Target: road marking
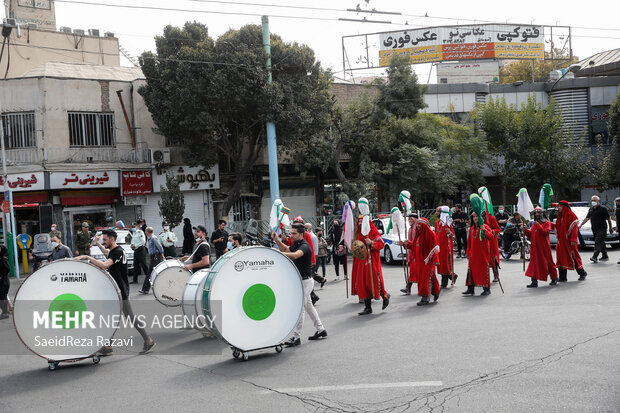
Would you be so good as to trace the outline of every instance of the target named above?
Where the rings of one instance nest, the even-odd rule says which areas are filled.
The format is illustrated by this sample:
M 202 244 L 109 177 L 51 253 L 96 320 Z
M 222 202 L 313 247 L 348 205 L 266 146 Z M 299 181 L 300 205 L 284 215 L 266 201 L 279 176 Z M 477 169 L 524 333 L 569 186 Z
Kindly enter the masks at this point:
M 417 382 L 406 382 L 384 383 L 351 384 L 349 385 L 324 386 L 312 387 L 290 388 L 282 388 L 270 390 L 264 390 L 259 393 L 261 394 L 269 394 L 274 392 L 285 393 L 310 393 L 331 391 L 350 390 L 373 389 L 393 388 L 416 387 L 424 387 L 443 386 L 442 381 L 419 381 Z

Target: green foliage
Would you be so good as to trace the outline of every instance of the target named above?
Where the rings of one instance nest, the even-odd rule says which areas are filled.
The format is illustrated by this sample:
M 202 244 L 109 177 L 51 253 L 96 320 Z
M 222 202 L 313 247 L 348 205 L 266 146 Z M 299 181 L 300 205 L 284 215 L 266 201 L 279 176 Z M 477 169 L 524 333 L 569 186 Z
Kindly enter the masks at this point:
M 555 49 L 553 57 L 550 52 L 545 52 L 545 60 L 518 60 L 506 61 L 500 69 L 500 83 L 509 84 L 518 81 L 532 82 L 532 70 L 534 71 L 534 82 L 546 82 L 549 78 L 549 73 L 554 70 L 567 67 L 580 60 L 574 56 L 572 61 L 568 60 L 570 56 L 568 50 Z M 552 56 L 554 60 L 551 60 Z
M 239 199 L 242 182 L 246 182 L 266 144 L 266 121 L 274 121 L 277 128 L 278 144 L 284 148 L 297 148 L 312 145 L 328 130 L 331 101 L 329 93 L 330 74 L 322 69 L 311 48 L 295 43 L 286 43 L 277 35 L 271 35 L 271 48 L 273 71 L 273 83 L 268 83 L 268 73 L 265 67 L 266 54 L 263 48 L 261 26 L 247 25 L 238 30 L 230 30 L 215 40 L 209 37 L 207 27 L 199 23 L 188 23 L 182 28 L 167 26 L 162 36 L 156 38 L 157 54 L 145 52 L 139 60 L 147 81 L 139 90 L 158 128 L 168 139 L 181 144 L 185 147 L 184 159 L 190 165 L 202 165 L 207 167 L 217 162 L 219 155 L 223 155 L 232 161 L 236 181 L 228 194 L 223 210 L 227 211 Z
M 492 157 L 491 167 L 505 186 L 522 187 L 526 182 L 528 187 L 539 188 L 546 182 L 552 181 L 555 192 L 559 194 L 577 190 L 591 172 L 592 160 L 588 150 L 582 144 L 575 144 L 579 139 L 562 128 L 562 117 L 552 101 L 545 109 L 536 99 L 534 95 L 530 95 L 519 111 L 515 105 L 507 105 L 504 99 L 490 99 L 488 103 L 478 106 L 473 114 L 479 128 L 483 131 L 489 146 Z
M 158 200 L 158 204 L 161 218 L 165 221 L 173 228 L 179 225 L 182 221 L 185 210 L 184 196 L 180 190 L 180 186 L 177 180 L 172 175 L 168 174 L 166 177 L 166 187 L 161 186 L 160 192 L 161 200 Z
M 602 190 L 608 190 L 620 186 L 620 93 L 612 103 L 609 111 L 608 130 L 612 144 L 611 148 L 607 150 L 599 144 L 597 150 L 600 155 L 599 168 L 599 172 L 595 175 L 597 186 Z

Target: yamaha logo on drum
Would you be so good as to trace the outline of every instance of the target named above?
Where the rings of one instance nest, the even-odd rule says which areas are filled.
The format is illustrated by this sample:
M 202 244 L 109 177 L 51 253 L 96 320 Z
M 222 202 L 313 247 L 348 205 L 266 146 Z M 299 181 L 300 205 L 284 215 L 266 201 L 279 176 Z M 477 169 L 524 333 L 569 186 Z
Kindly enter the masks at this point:
M 51 281 L 57 281 L 57 276 L 54 274 L 52 274 L 50 278 Z
M 66 282 L 87 282 L 87 277 L 86 273 L 60 273 L 60 278 L 61 282 L 65 283 Z
M 240 272 L 248 268 L 251 270 L 264 269 L 275 265 L 274 260 L 259 260 L 255 261 L 235 261 L 234 267 L 236 271 Z

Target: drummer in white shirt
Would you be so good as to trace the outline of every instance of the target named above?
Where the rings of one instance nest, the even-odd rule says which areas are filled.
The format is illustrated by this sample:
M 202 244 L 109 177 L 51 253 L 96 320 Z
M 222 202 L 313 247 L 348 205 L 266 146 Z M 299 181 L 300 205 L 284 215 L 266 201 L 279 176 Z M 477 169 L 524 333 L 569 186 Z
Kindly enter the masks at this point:
M 170 227 L 168 223 L 164 221 L 163 226 L 163 232 L 159 235 L 159 239 L 164 249 L 164 253 L 165 257 L 177 257 L 176 245 L 175 245 L 178 240 L 176 234 L 170 231 Z

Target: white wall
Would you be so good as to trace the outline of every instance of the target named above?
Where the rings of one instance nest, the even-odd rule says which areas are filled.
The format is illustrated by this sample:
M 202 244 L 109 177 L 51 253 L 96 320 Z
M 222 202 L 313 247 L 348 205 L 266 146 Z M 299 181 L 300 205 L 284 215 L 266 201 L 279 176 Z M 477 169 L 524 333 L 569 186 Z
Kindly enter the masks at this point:
M 280 189 L 280 198 L 285 206 L 291 210 L 291 217 L 295 217 L 300 215 L 303 217 L 317 216 L 315 189 L 313 188 L 301 188 L 297 189 Z M 271 201 L 269 191 L 266 191 L 262 200 L 260 218 L 262 220 L 269 220 L 271 208 Z

